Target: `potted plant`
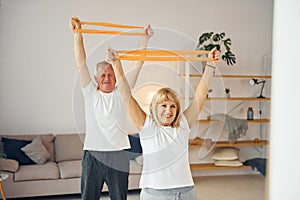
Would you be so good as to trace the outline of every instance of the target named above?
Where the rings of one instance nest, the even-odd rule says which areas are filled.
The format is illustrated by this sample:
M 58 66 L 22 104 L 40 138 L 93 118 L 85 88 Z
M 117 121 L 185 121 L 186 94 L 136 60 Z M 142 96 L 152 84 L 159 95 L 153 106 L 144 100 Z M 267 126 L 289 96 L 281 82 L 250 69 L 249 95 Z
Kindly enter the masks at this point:
M 206 32 L 208 33 L 203 33 L 199 38 L 198 44 L 197 45 L 196 50 L 207 50 L 209 51 L 215 47 L 221 52 L 221 56 L 222 60 L 226 61 L 226 64 L 229 65 L 233 65 L 236 63 L 236 59 L 235 54 L 231 52 L 231 39 L 229 38 L 225 38 L 225 34 L 224 32 L 218 33 L 210 32 Z M 225 49 L 225 51 L 223 53 L 222 48 L 223 46 Z

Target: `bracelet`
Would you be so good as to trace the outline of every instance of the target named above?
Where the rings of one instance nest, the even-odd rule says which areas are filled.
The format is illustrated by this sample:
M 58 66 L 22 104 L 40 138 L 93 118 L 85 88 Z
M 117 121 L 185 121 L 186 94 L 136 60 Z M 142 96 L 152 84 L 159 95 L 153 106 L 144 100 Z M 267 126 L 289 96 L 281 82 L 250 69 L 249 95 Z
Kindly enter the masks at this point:
M 206 66 L 213 68 L 215 71 L 216 67 L 214 66 L 206 64 Z

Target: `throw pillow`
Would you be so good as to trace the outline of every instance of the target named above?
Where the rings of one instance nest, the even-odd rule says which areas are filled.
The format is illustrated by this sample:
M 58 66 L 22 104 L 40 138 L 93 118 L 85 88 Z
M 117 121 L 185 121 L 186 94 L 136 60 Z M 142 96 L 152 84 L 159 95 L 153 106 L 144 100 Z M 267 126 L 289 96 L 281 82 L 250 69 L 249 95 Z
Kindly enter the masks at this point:
M 239 160 L 218 160 L 214 162 L 215 166 L 225 166 L 238 167 L 243 165 L 243 163 Z
M 37 164 L 43 164 L 50 158 L 50 154 L 42 143 L 42 142 L 40 137 L 36 137 L 31 143 L 20 149 L 27 155 L 27 156 Z
M 22 151 L 21 152 L 21 148 L 31 143 L 31 141 L 27 140 L 22 140 L 6 138 L 3 137 L 2 139 L 4 152 L 6 156 L 7 159 L 13 159 L 19 162 L 19 164 L 24 165 L 36 164 Z
M 221 147 L 214 149 L 214 151 L 212 155 L 211 156 L 212 159 L 215 160 L 234 160 L 238 159 L 239 155 L 238 157 L 239 150 L 238 148 L 232 147 Z
M 139 134 L 133 134 L 135 135 L 130 135 L 128 136 L 129 138 L 130 143 L 131 147 L 131 148 L 127 150 L 128 152 L 129 158 L 130 160 L 134 160 L 134 159 L 142 154 L 142 148 L 140 142 Z

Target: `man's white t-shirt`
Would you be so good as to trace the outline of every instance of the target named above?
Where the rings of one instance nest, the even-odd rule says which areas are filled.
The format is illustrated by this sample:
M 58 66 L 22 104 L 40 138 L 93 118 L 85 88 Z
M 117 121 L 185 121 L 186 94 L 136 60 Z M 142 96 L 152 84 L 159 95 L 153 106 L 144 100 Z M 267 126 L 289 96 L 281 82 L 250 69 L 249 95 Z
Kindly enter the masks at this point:
M 147 116 L 144 127 L 140 133 L 140 139 L 143 150 L 143 168 L 140 183 L 140 188 L 164 189 L 181 187 L 192 186 L 194 185 L 190 169 L 188 155 L 188 142 L 190 130 L 186 118 L 182 116 L 179 129 L 163 126 L 159 126 L 148 116 Z
M 86 133 L 84 145 L 84 150 L 101 151 L 116 151 L 130 148 L 129 138 L 127 134 L 130 132 L 135 132 L 134 128 L 127 113 L 125 105 L 123 101 L 122 97 L 117 88 L 115 88 L 112 92 L 108 93 L 104 93 L 98 90 L 95 84 L 91 80 L 91 82 L 86 88 L 82 88 L 84 98 L 85 106 Z

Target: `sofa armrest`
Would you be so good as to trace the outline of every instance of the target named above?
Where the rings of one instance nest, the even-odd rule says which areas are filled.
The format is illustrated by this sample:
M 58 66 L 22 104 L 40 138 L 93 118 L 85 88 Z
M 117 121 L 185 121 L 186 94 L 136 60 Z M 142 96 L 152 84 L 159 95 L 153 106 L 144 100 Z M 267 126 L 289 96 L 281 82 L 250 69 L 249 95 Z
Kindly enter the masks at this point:
M 16 160 L 10 159 L 8 159 L 0 158 L 0 168 L 2 171 L 15 172 L 19 169 L 19 164 Z

